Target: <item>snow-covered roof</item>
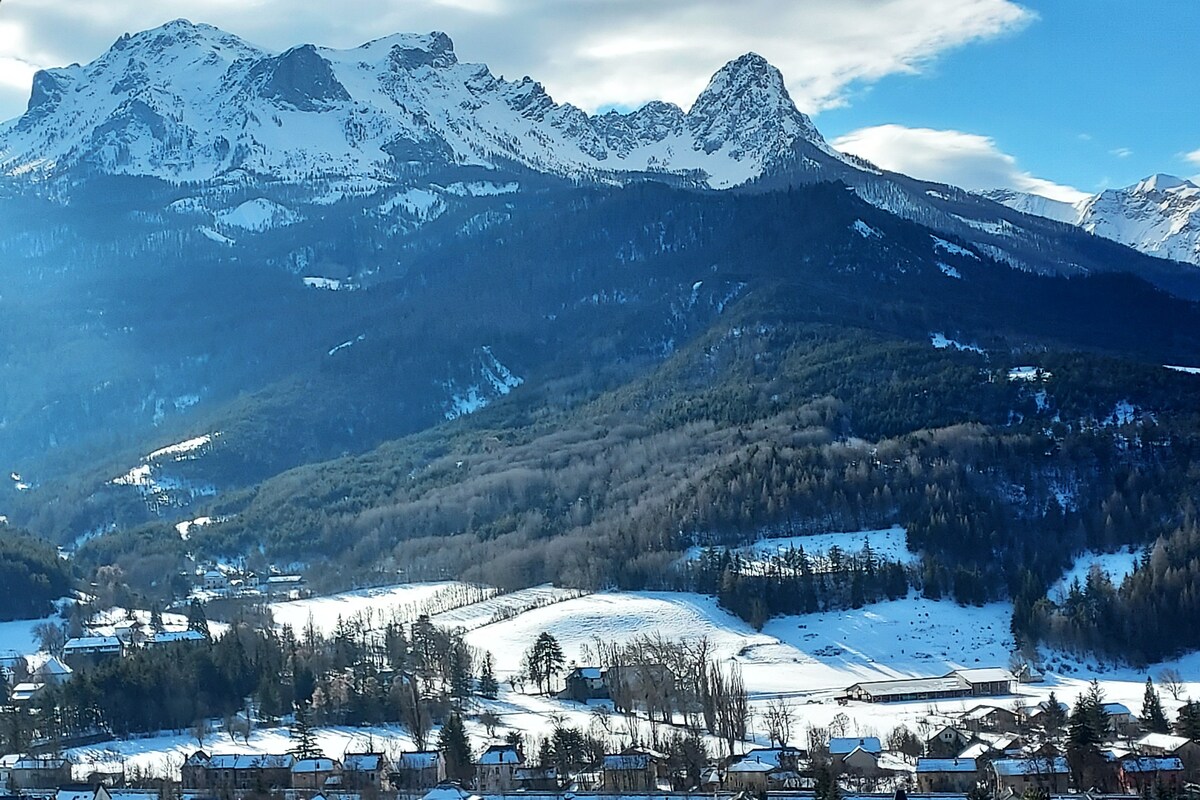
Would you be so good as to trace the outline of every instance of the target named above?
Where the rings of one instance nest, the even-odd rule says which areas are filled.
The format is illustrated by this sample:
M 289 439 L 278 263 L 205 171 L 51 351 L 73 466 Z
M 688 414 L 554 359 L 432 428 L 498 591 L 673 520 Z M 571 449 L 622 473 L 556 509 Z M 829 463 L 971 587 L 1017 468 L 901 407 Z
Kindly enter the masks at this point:
M 213 769 L 243 770 L 252 769 L 291 769 L 295 761 L 294 755 L 286 754 L 279 755 L 273 754 L 213 754 L 208 763 L 209 767 Z
M 1184 765 L 1178 757 L 1157 758 L 1145 757 L 1133 759 L 1129 759 L 1122 762 L 1122 769 L 1128 773 L 1147 773 L 1176 771 L 1183 771 Z
M 395 769 L 420 770 L 436 767 L 441 757 L 440 751 L 413 751 L 400 754 L 394 764 Z
M 49 656 L 35 670 L 38 674 L 45 675 L 56 675 L 63 676 L 72 674 L 73 670 L 58 658 L 54 656 Z
M 964 720 L 981 720 L 997 712 L 1005 713 L 1011 716 L 1014 714 L 1011 710 L 991 705 L 980 705 L 974 707 L 961 717 Z
M 987 744 L 980 741 L 970 745 L 960 753 L 958 758 L 961 760 L 974 760 L 988 753 L 993 749 Z
M 93 800 L 95 793 L 92 789 L 75 789 L 59 788 L 54 795 L 54 800 Z
M 969 668 L 955 670 L 950 674 L 957 674 L 970 683 L 975 684 L 982 683 L 1011 682 L 1016 680 L 1016 676 L 1009 670 L 1002 668 Z
M 68 640 L 63 647 L 64 654 L 94 650 L 108 650 L 119 651 L 122 646 L 121 640 L 115 636 L 89 636 L 73 638 Z
M 950 759 L 928 758 L 919 758 L 916 767 L 916 773 L 969 773 L 977 771 L 977 761 L 973 758 L 954 758 Z
M 1113 702 L 1103 704 L 1102 708 L 1105 713 L 1109 715 L 1131 715 L 1132 713 L 1128 707 L 1120 703 Z
M 423 796 L 421 800 L 481 800 L 478 796 L 470 793 L 457 784 L 453 783 L 443 783 L 432 789 Z
M 1004 759 L 995 761 L 992 766 L 998 776 L 1015 776 L 1049 774 L 1069 774 L 1069 769 L 1066 759 L 1062 757 L 1055 757 L 1051 758 L 1037 757 L 1038 758 Z
M 829 746 L 830 755 L 846 755 L 856 749 L 861 749 L 872 754 L 877 755 L 882 752 L 881 740 L 877 737 L 835 737 L 830 739 Z
M 477 763 L 480 765 L 490 766 L 508 764 L 518 764 L 522 762 L 519 754 L 515 748 L 509 745 L 495 745 L 488 748 L 479 758 Z
M 201 632 L 194 630 L 185 630 L 181 631 L 164 631 L 153 634 L 148 640 L 148 644 L 153 645 L 192 641 L 196 642 L 205 640 L 205 636 Z
M 292 766 L 293 773 L 307 773 L 328 772 L 333 771 L 336 767 L 335 762 L 331 759 L 322 757 L 298 759 Z
M 1191 740 L 1185 737 L 1170 734 L 1158 733 L 1148 733 L 1136 742 L 1137 746 L 1141 748 L 1150 748 L 1164 751 L 1165 752 L 1172 752 L 1189 743 Z
M 13 765 L 13 769 L 20 770 L 54 770 L 62 768 L 70 762 L 65 758 L 47 755 L 22 755 Z
M 382 767 L 383 761 L 383 755 L 376 753 L 369 753 L 349 754 L 344 755 L 343 766 L 344 771 L 373 771 L 378 770 Z
M 756 748 L 752 749 L 743 755 L 740 760 L 753 760 L 779 767 L 781 758 L 799 759 L 802 755 L 802 751 L 796 748 L 790 747 L 782 747 L 778 748 Z
M 602 670 L 598 667 L 576 667 L 571 674 L 589 680 L 599 680 L 602 676 Z
M 769 772 L 775 769 L 776 765 L 771 763 L 752 759 L 742 759 L 732 764 L 727 768 L 727 772 L 732 773 L 764 773 Z
M 603 760 L 603 769 L 606 771 L 637 771 L 649 769 L 650 759 L 648 755 L 644 754 L 629 754 L 627 755 L 606 755 Z

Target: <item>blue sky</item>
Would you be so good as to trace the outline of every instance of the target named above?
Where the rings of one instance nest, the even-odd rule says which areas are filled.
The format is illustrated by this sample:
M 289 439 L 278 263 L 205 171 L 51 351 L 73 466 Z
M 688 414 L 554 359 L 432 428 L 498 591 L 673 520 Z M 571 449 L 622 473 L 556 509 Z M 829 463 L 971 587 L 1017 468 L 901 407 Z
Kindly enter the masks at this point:
M 1132 183 L 1157 171 L 1189 176 L 1200 174 L 1200 163 L 1186 161 L 1185 155 L 1200 150 L 1200 3 L 1193 0 L 1157 0 L 1145 3 L 1128 0 L 1057 0 L 1024 3 L 1037 17 L 1019 30 L 943 54 L 918 75 L 890 75 L 870 85 L 851 87 L 845 106 L 820 113 L 815 121 L 831 140 L 864 127 L 888 124 L 980 134 L 991 138 L 999 150 L 1016 156 L 1023 170 L 1091 192 Z
M 586 108 L 634 107 L 654 98 L 687 107 L 722 63 L 755 50 L 781 69 L 798 107 L 812 115 L 828 140 L 888 168 L 975 189 L 1007 186 L 1071 200 L 1106 187 L 1127 185 L 1155 172 L 1200 176 L 1200 87 L 1195 52 L 1200 36 L 1200 0 L 687 0 L 340 0 L 335 9 L 322 0 L 109 0 L 4 0 L 0 5 L 0 121 L 22 113 L 35 69 L 93 60 L 124 32 L 146 29 L 179 17 L 210 23 L 270 49 L 282 50 L 302 42 L 345 48 L 394 32 L 442 30 L 452 35 L 461 60 L 487 63 L 497 75 L 540 79 L 555 98 Z

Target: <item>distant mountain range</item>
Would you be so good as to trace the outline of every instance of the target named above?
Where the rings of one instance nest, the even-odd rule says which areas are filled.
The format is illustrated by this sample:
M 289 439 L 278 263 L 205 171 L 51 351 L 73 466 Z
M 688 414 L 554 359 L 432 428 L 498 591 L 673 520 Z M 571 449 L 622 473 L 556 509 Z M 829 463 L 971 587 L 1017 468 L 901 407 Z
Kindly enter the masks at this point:
M 1023 212 L 1078 226 L 1092 233 L 1127 245 L 1146 253 L 1168 259 L 1200 265 L 1200 187 L 1188 180 L 1164 174 L 1156 174 L 1125 188 L 1107 190 L 1072 204 L 1014 190 L 998 190 L 985 193 L 989 198 Z
M 1161 368 L 1200 363 L 1200 270 L 1092 235 L 1026 198 L 1020 209 L 950 186 L 917 180 L 834 151 L 789 97 L 779 71 L 752 53 L 725 64 L 687 112 L 663 102 L 595 116 L 552 100 L 536 81 L 497 78 L 485 66 L 460 63 L 445 34 L 401 34 L 342 51 L 307 45 L 271 53 L 209 26 L 180 21 L 122 38 L 91 64 L 38 72 L 26 114 L 0 127 L 0 471 L 0 514 L 102 562 L 123 558 L 151 584 L 192 550 L 215 556 L 265 553 L 286 563 L 318 556 L 360 571 L 423 562 L 433 576 L 522 559 L 509 584 L 557 577 L 541 549 L 568 531 L 591 550 L 572 569 L 603 585 L 613 574 L 588 572 L 589 559 L 628 560 L 627 531 L 659 531 L 654 548 L 681 535 L 686 504 L 703 497 L 735 540 L 793 508 L 737 474 L 769 451 L 784 459 L 831 458 L 828 475 L 905 463 L 838 455 L 838 447 L 956 426 L 978 458 L 949 495 L 959 499 L 1011 444 L 1013 473 L 991 506 L 997 514 L 1072 482 L 1109 497 L 1094 471 L 1028 474 L 1081 428 L 1091 436 L 1110 419 L 1170 419 L 1194 376 Z M 897 511 L 942 494 L 913 487 L 939 473 L 914 477 L 909 500 L 895 502 L 881 489 L 853 525 L 893 524 Z M 1097 359 L 1071 371 L 1060 401 L 1033 368 L 1050 351 Z M 1195 188 L 1157 181 L 1141 195 L 1181 204 Z M 576 452 L 599 471 L 560 468 L 547 452 Z M 467 475 L 477 454 L 489 454 L 493 471 Z M 143 562 L 148 547 L 166 561 Z

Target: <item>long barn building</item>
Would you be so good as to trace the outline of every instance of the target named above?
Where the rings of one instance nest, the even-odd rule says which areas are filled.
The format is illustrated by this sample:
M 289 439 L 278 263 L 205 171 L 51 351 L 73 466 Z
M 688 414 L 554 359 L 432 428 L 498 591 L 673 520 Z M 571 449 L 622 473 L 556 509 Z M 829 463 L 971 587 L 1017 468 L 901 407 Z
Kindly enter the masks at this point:
M 1017 680 L 1014 674 L 1003 668 L 957 669 L 940 677 L 898 679 L 857 683 L 847 688 L 845 694 L 846 699 L 868 702 L 898 702 L 948 699 L 966 697 L 997 696 L 1012 694 Z

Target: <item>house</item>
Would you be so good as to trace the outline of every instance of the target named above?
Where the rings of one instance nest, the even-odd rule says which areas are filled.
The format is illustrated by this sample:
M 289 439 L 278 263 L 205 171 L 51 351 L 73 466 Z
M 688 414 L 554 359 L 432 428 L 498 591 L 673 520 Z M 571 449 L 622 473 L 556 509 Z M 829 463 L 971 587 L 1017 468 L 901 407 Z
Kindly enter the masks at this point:
M 63 647 L 63 661 L 74 670 L 85 669 L 114 658 L 120 658 L 124 652 L 124 643 L 117 636 L 90 636 L 68 639 Z
M 70 679 L 73 671 L 71 667 L 58 658 L 50 655 L 38 666 L 34 669 L 31 678 L 33 682 L 51 685 L 61 685 Z
M 806 756 L 805 752 L 798 748 L 784 745 L 779 747 L 767 748 L 754 748 L 743 755 L 741 759 L 751 759 L 765 763 L 769 763 L 780 769 L 794 771 L 799 771 L 800 763 Z
M 27 705 L 38 697 L 46 688 L 46 684 L 39 682 L 25 682 L 14 685 L 9 693 L 9 698 L 12 704 L 17 705 Z
M 1027 722 L 1038 727 L 1045 728 L 1049 712 L 1052 711 L 1050 701 L 1046 700 L 1038 703 L 1030 710 L 1027 716 Z M 1056 704 L 1061 714 L 1060 718 L 1065 721 L 1068 717 L 1070 712 L 1070 707 L 1060 701 Z
M 11 792 L 16 788 L 12 783 L 12 767 L 20 760 L 21 756 L 16 754 L 8 755 L 0 756 L 0 791 Z
M 641 793 L 671 790 L 666 755 L 644 748 L 630 748 L 617 755 L 606 755 L 602 761 L 602 791 L 606 793 Z
M 1012 693 L 1017 678 L 1010 671 L 1000 668 L 957 669 L 940 677 L 917 678 L 864 682 L 852 685 L 845 690 L 845 698 L 867 702 L 900 702 L 1005 695 Z
M 491 793 L 511 791 L 515 787 L 515 770 L 525 764 L 521 754 L 513 745 L 491 745 L 476 761 L 476 786 L 482 791 Z
M 10 790 L 49 789 L 71 783 L 71 762 L 65 758 L 53 756 L 24 755 L 14 761 L 9 771 Z
M 563 690 L 558 693 L 558 698 L 578 702 L 586 702 L 593 700 L 610 699 L 609 691 L 605 681 L 602 668 L 597 667 L 575 667 L 565 677 Z
M 724 790 L 731 792 L 748 792 L 752 794 L 758 794 L 767 792 L 769 782 L 768 775 L 779 768 L 775 765 L 753 759 L 741 759 L 726 767 Z
M 968 733 L 951 726 L 944 726 L 925 740 L 925 749 L 928 756 L 937 759 L 952 757 L 959 753 L 970 744 L 972 738 Z
M 334 760 L 324 757 L 310 757 L 296 760 L 291 768 L 291 788 L 296 789 L 318 791 L 324 789 L 328 780 L 340 772 L 340 765 Z
M 439 750 L 431 751 L 413 751 L 400 753 L 393 764 L 390 779 L 393 790 L 402 791 L 427 790 L 446 782 L 446 766 L 444 756 Z
M 1025 790 L 1030 788 L 1043 789 L 1053 794 L 1062 794 L 1067 790 L 1070 772 L 1066 759 L 1060 756 L 1035 757 L 999 759 L 992 762 L 991 767 L 995 793 L 1000 794 L 1010 791 L 1019 796 L 1024 794 Z
M 209 788 L 207 779 L 210 757 L 202 750 L 197 750 L 186 758 L 181 767 L 181 788 L 185 791 L 203 791 Z
M 1140 723 L 1128 707 L 1123 704 L 1114 702 L 1102 704 L 1102 708 L 1108 719 L 1111 730 L 1119 736 L 1125 736 L 1138 732 Z
M 1171 734 L 1149 733 L 1136 741 L 1134 746 L 1139 753 L 1144 755 L 1162 757 L 1178 757 L 1184 765 L 1185 778 L 1190 781 L 1195 779 L 1200 769 L 1200 744 L 1188 738 Z
M 514 772 L 513 780 L 517 790 L 528 792 L 551 792 L 556 793 L 560 790 L 562 785 L 557 768 L 553 767 L 518 767 Z
M 1155 790 L 1159 785 L 1176 793 L 1183 785 L 1185 768 L 1182 761 L 1176 757 L 1152 757 L 1142 756 L 1119 761 L 1118 781 L 1122 791 L 1140 795 Z
M 917 786 L 919 791 L 929 793 L 965 793 L 979 782 L 979 771 L 976 759 L 962 758 L 921 758 L 917 760 L 916 771 Z
M 212 592 L 219 592 L 227 589 L 230 584 L 225 574 L 218 570 L 214 569 L 210 569 L 203 574 L 201 584 L 204 590 Z
M 829 740 L 829 753 L 831 758 L 835 760 L 843 758 L 856 749 L 861 749 L 876 756 L 882 754 L 882 745 L 879 737 L 834 737 Z
M 270 599 L 299 599 L 304 592 L 306 585 L 305 579 L 300 575 L 289 574 L 291 575 L 270 575 L 265 582 L 266 593 Z
M 1019 683 L 1024 684 L 1040 683 L 1044 682 L 1045 678 L 1044 674 L 1034 666 L 1027 662 L 1022 664 L 1017 670 L 1015 674 Z
M 848 773 L 860 776 L 873 776 L 879 772 L 879 752 L 873 752 L 861 746 L 855 748 L 840 759 L 841 767 Z
M 196 789 L 227 794 L 234 792 L 267 792 L 290 788 L 292 779 L 292 768 L 296 760 L 293 755 L 233 754 L 215 754 L 210 757 L 202 751 L 197 751 L 186 760 L 181 770 L 184 789 Z
M 380 753 L 346 753 L 343 758 L 341 776 L 343 789 L 354 792 L 378 792 L 384 788 L 385 780 L 391 770 L 386 757 Z
M 204 634 L 196 630 L 183 630 L 181 631 L 162 631 L 151 634 L 146 640 L 145 645 L 150 648 L 179 644 L 200 644 L 208 641 Z
M 959 720 L 968 731 L 976 733 L 984 731 L 1012 733 L 1018 731 L 1020 721 L 1017 714 L 1010 709 L 988 705 L 978 705 L 966 712 Z

